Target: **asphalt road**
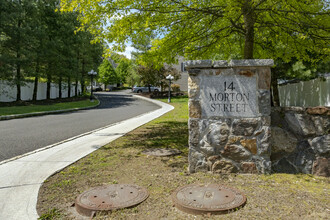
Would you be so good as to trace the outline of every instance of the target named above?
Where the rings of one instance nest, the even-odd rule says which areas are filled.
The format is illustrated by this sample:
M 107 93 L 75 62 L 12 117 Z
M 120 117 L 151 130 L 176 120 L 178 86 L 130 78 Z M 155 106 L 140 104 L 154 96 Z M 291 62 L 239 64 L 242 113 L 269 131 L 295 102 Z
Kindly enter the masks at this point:
M 100 106 L 94 109 L 87 110 L 83 110 L 75 112 L 26 118 L 8 120 L 0 121 L 0 161 L 4 160 L 33 151 L 40 148 L 47 146 L 90 131 L 146 113 L 158 109 L 160 107 L 152 103 L 133 97 L 127 92 L 113 92 L 109 93 L 96 93 L 101 102 Z

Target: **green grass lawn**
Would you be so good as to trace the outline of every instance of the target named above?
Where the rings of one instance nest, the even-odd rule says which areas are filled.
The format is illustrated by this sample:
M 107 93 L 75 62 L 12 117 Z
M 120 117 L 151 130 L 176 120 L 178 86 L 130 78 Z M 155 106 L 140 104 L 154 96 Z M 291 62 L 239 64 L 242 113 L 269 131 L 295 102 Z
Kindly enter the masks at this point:
M 195 219 L 199 220 L 208 219 L 298 219 L 325 219 L 329 216 L 330 190 L 329 178 L 300 174 L 283 174 L 261 175 L 254 174 L 248 175 L 237 174 L 187 173 L 188 161 L 188 99 L 175 97 L 171 103 L 175 109 L 143 126 L 108 144 L 50 177 L 44 182 L 39 192 L 37 210 L 42 219 L 80 219 L 81 217 L 77 215 L 73 206 L 75 200 L 79 194 L 93 187 L 110 184 L 136 184 L 146 188 L 150 194 L 147 200 L 133 208 L 123 209 L 110 212 L 99 212 L 94 219 L 156 219 Z M 176 188 L 189 184 L 206 184 L 209 183 L 218 183 L 241 190 L 247 196 L 247 203 L 244 208 L 220 216 L 193 216 L 180 211 L 175 208 L 171 199 L 171 194 Z M 171 157 L 156 157 L 144 155 L 142 151 L 151 148 L 173 148 L 181 150 L 182 154 Z M 167 103 L 167 98 L 161 100 Z
M 42 104 L 42 105 L 35 104 L 31 104 L 26 106 L 18 106 L 4 107 L 0 107 L 0 116 L 31 113 L 38 112 L 44 112 L 58 110 L 72 109 L 76 108 L 89 107 L 96 106 L 99 102 L 98 100 L 94 100 L 94 102 L 92 102 L 88 99 L 85 100 L 69 102 L 55 103 L 54 103 L 47 105 Z
M 175 109 L 145 125 L 108 144 L 48 178 L 40 188 L 37 207 L 38 212 L 42 219 L 80 219 L 81 217 L 77 215 L 73 206 L 75 200 L 79 194 L 93 187 L 110 184 L 136 184 L 146 188 L 150 194 L 147 200 L 133 208 L 123 209 L 110 212 L 99 212 L 94 219 L 132 219 L 136 220 L 155 219 L 195 219 L 199 220 L 208 219 L 298 219 L 325 219 L 329 216 L 330 190 L 329 178 L 300 174 L 295 175 L 287 174 L 257 175 L 227 174 L 197 173 L 191 174 L 187 172 L 188 160 L 188 99 L 175 97 L 171 103 Z M 217 183 L 240 189 L 247 196 L 247 203 L 244 208 L 219 216 L 193 216 L 180 211 L 175 208 L 171 199 L 171 194 L 176 188 L 189 184 L 206 184 L 209 183 Z M 181 150 L 182 154 L 171 157 L 156 157 L 144 155 L 142 151 L 151 148 L 173 148 Z M 168 99 L 162 99 L 165 103 Z

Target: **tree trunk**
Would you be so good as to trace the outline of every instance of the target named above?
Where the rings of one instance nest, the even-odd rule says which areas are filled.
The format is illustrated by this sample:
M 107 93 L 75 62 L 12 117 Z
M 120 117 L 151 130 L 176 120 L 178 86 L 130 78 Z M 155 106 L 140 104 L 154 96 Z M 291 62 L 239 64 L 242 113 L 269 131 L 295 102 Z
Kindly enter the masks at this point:
M 75 97 L 79 96 L 78 95 L 78 80 L 76 77 L 75 86 Z
M 85 63 L 84 58 L 82 64 L 82 68 L 81 83 L 81 91 L 84 95 L 85 91 L 85 84 L 84 79 L 85 81 L 84 77 L 85 69 Z
M 37 55 L 38 57 L 37 56 L 36 70 L 36 74 L 34 82 L 33 98 L 31 99 L 34 101 L 38 100 L 37 99 L 38 83 L 39 69 L 40 71 L 39 64 L 39 55 Z
M 277 74 L 275 69 L 272 69 L 271 80 L 271 87 L 272 91 L 271 96 L 272 94 L 272 101 L 271 99 L 272 105 L 273 106 L 280 106 L 279 94 L 278 90 L 277 75 L 279 74 Z
M 16 73 L 16 84 L 17 92 L 16 101 L 21 101 L 21 59 L 21 49 L 20 51 L 21 37 L 20 33 L 21 23 L 22 23 L 20 19 L 18 21 L 18 29 L 17 44 L 16 59 L 17 57 L 16 64 L 16 68 L 17 66 Z
M 165 91 L 164 90 L 164 84 L 162 80 L 160 83 L 161 88 L 161 92 Z
M 50 95 L 51 85 L 50 78 L 47 78 L 47 84 L 46 99 L 50 100 L 48 99 L 50 99 Z
M 51 87 L 51 82 L 52 78 L 50 73 L 50 69 L 52 68 L 48 67 L 47 74 L 47 86 L 46 97 L 49 101 L 50 97 Z
M 35 101 L 37 100 L 37 96 L 38 86 L 38 76 L 35 76 L 34 85 L 33 96 L 32 100 Z
M 244 55 L 244 59 L 253 59 L 254 41 L 254 30 L 255 18 L 255 14 L 252 7 L 251 2 L 251 0 L 245 0 L 245 2 L 242 9 L 244 19 L 245 33 Z
M 59 86 L 59 95 L 58 93 L 60 100 L 62 97 L 62 75 L 61 77 L 60 75 L 58 84 Z
M 16 101 L 21 101 L 21 67 L 19 63 L 17 66 L 16 82 L 16 84 L 17 92 Z
M 68 85 L 68 98 L 72 97 L 71 96 L 71 79 L 72 78 L 68 77 L 68 83 L 67 81 Z
M 81 79 L 81 90 L 82 94 L 84 94 L 86 89 L 85 86 L 85 84 L 84 79 L 85 81 L 84 76 L 82 76 Z
M 80 72 L 79 69 L 79 62 L 80 54 L 78 49 L 77 54 L 77 67 L 75 81 L 75 97 L 77 97 L 79 95 L 81 94 L 78 94 L 78 86 L 79 72 Z

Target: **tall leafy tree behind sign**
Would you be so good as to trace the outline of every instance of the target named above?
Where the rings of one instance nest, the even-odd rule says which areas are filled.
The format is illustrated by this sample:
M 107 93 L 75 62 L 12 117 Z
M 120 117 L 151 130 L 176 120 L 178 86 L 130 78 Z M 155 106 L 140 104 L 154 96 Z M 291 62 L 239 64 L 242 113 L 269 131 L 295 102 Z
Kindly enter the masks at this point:
M 330 18 L 329 14 L 330 2 L 323 0 L 225 0 L 165 0 L 159 1 L 141 0 L 137 1 L 117 0 L 111 1 L 89 0 L 63 0 L 60 7 L 64 11 L 81 11 L 80 19 L 83 25 L 92 31 L 95 35 L 115 43 L 114 50 L 123 50 L 126 42 L 131 41 L 135 44 L 153 34 L 158 36 L 152 43 L 152 51 L 156 51 L 161 54 L 165 62 L 170 63 L 178 54 L 192 59 L 201 58 L 209 58 L 217 54 L 221 54 L 222 58 L 243 58 L 247 59 L 256 58 L 276 58 L 280 57 L 285 61 L 289 61 L 294 57 L 300 60 L 317 60 L 328 57 L 330 52 L 329 44 L 330 36 Z M 309 55 L 313 53 L 318 53 L 317 58 Z
M 117 84 L 119 80 L 119 77 L 117 73 L 109 60 L 110 59 L 103 59 L 103 61 L 99 67 L 98 69 L 99 73 L 98 76 L 98 81 L 102 82 L 105 86 L 113 84 Z

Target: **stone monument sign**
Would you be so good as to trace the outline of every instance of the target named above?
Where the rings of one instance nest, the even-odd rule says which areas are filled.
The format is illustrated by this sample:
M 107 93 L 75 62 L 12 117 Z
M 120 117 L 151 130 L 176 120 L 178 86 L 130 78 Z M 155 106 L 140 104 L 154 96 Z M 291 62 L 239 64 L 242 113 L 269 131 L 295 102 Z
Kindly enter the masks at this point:
M 271 168 L 270 159 L 270 114 L 271 110 L 270 101 L 270 84 L 271 76 L 270 67 L 273 66 L 273 60 L 244 60 L 220 61 L 203 60 L 199 61 L 189 61 L 185 63 L 189 74 L 188 84 L 189 104 L 189 172 L 204 171 L 212 171 L 218 173 L 240 172 L 249 173 L 269 173 Z
M 227 76 L 218 75 L 220 76 L 215 76 L 203 77 L 201 80 L 201 98 L 202 116 L 207 117 L 217 116 L 230 117 L 253 117 L 257 116 L 257 110 L 256 81 L 256 77 Z

